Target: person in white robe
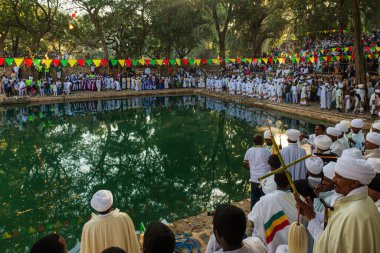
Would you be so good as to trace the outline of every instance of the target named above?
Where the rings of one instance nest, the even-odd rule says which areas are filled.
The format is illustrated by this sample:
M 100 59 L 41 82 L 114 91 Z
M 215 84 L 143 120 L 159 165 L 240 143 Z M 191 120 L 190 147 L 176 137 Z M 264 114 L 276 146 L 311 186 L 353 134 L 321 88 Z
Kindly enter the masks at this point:
M 380 232 L 380 215 L 373 201 L 368 195 L 368 189 L 367 185 L 374 179 L 376 174 L 372 166 L 365 159 L 357 159 L 349 157 L 340 157 L 335 166 L 335 178 L 334 176 L 335 191 L 342 196 L 333 205 L 334 210 L 331 215 L 325 228 L 323 228 L 324 214 L 314 212 L 312 203 L 308 203 L 297 198 L 297 206 L 302 215 L 306 216 L 310 221 L 308 224 L 308 229 L 315 241 L 313 253 L 341 253 L 374 252 L 380 252 L 380 240 L 376 240 Z
M 319 87 L 320 87 L 320 108 L 322 109 L 326 109 L 328 104 L 327 97 L 327 89 L 326 84 L 322 83 Z
M 306 151 L 298 146 L 298 143 L 300 135 L 301 134 L 299 130 L 293 129 L 288 129 L 285 134 L 287 135 L 288 139 L 288 146 L 283 148 L 280 152 L 282 156 L 285 163 L 285 164 L 289 164 L 294 161 L 303 157 L 306 156 Z M 293 181 L 301 179 L 306 179 L 307 171 L 305 164 L 305 160 L 300 162 L 288 168 L 288 171 L 291 173 Z
M 365 150 L 364 153 L 365 159 L 372 158 L 380 158 L 380 134 L 375 132 L 369 132 L 366 137 L 365 145 L 364 150 Z
M 140 253 L 140 247 L 136 235 L 134 224 L 128 214 L 122 212 L 118 209 L 112 209 L 113 201 L 113 196 L 111 192 L 107 190 L 98 190 L 91 199 L 91 207 L 99 214 L 92 214 L 92 218 L 83 226 L 81 241 L 81 253 L 89 253 L 100 252 L 110 247 L 118 247 L 122 249 L 127 253 Z
M 380 214 L 380 158 L 370 158 L 366 160 L 374 169 L 376 173 L 376 175 L 375 177 L 368 186 L 368 194 L 375 203 L 376 206 Z
M 342 134 L 338 136 L 338 140 L 342 145 L 344 150 L 350 148 L 347 139 L 345 137 L 345 133 L 346 135 L 349 131 L 350 130 L 346 127 L 347 126 L 341 123 L 339 123 L 335 125 L 335 128 L 339 130 L 341 133 Z
M 254 225 L 253 235 L 258 236 L 266 245 L 269 253 L 275 253 L 278 246 L 282 244 L 288 244 L 289 225 L 297 220 L 298 216 L 298 212 L 296 208 L 296 202 L 293 195 L 290 190 L 290 186 L 284 171 L 274 175 L 275 181 L 277 185 L 277 190 L 262 197 L 258 203 L 256 204 L 248 215 L 248 220 L 252 221 Z
M 292 98 L 292 103 L 297 104 L 298 102 L 298 88 L 296 84 L 293 84 L 291 88 Z
M 308 96 L 307 91 L 307 83 L 303 83 L 303 85 L 301 91 L 300 101 L 300 105 L 307 105 Z
M 334 153 L 339 156 L 341 156 L 343 152 L 344 148 L 342 144 L 338 139 L 339 136 L 342 135 L 342 132 L 334 127 L 328 127 L 326 131 L 327 136 L 331 138 L 332 143 L 330 148 L 332 153 Z
M 363 131 L 362 133 L 362 129 L 364 126 L 364 121 L 361 119 L 353 119 L 351 122 L 351 133 L 347 135 L 350 146 L 351 147 L 355 147 L 361 150 L 365 141 Z

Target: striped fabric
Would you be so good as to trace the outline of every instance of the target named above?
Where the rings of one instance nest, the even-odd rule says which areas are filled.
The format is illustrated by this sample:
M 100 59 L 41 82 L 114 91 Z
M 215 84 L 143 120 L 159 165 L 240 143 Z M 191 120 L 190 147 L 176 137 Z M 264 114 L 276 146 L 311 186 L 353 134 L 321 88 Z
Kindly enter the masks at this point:
M 271 243 L 271 242 L 278 231 L 282 230 L 284 228 L 290 224 L 288 219 L 282 210 L 275 214 L 264 224 L 266 240 L 267 244 Z

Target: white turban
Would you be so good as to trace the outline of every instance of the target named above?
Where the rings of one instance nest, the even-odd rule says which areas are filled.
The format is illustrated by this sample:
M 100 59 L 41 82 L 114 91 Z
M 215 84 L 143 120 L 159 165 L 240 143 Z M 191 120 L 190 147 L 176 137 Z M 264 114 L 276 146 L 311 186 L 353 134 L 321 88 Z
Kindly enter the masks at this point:
M 270 130 L 266 130 L 264 133 L 264 139 L 270 139 L 271 138 L 271 134 Z
M 364 126 L 364 121 L 361 119 L 355 119 L 351 121 L 351 127 L 358 128 L 363 128 Z
M 345 157 L 359 159 L 364 159 L 364 156 L 362 154 L 361 150 L 360 150 L 357 148 L 351 148 L 344 150 L 341 156 L 341 157 Z
M 91 200 L 91 204 L 92 208 L 96 210 L 98 212 L 104 212 L 108 210 L 112 207 L 113 201 L 113 196 L 111 192 L 107 190 L 98 190 L 93 196 Z
M 341 122 L 340 120 L 340 124 L 342 124 L 346 126 L 348 130 L 351 126 L 351 125 L 350 121 L 346 120 L 342 120 Z
M 338 160 L 335 167 L 335 172 L 341 176 L 347 179 L 356 180 L 360 182 L 360 183 L 364 185 L 368 185 L 372 180 L 375 176 L 376 174 L 373 168 L 372 167 L 366 160 L 362 159 L 358 159 L 345 157 L 342 157 L 338 159 Z
M 366 141 L 370 142 L 376 145 L 380 146 L 380 134 L 375 132 L 369 132 L 366 137 Z
M 372 129 L 380 130 L 380 122 L 376 122 L 372 124 Z
M 315 144 L 318 149 L 322 150 L 326 150 L 330 149 L 330 148 L 332 144 L 332 140 L 326 135 L 320 135 L 315 138 Z
M 339 123 L 335 125 L 335 128 L 339 130 L 344 133 L 347 133 L 349 128 L 344 124 L 340 123 Z
M 330 180 L 334 180 L 333 179 L 335 175 L 335 168 L 336 162 L 329 162 L 328 164 L 323 167 L 323 172 L 324 176 L 330 179 Z
M 299 130 L 293 129 L 288 129 L 285 134 L 286 134 L 289 140 L 294 141 L 298 141 L 299 138 L 301 133 L 300 132 Z
M 321 173 L 323 166 L 323 160 L 319 157 L 313 157 L 306 159 L 305 163 L 306 165 L 306 167 L 309 172 L 314 174 L 317 175 Z
M 336 128 L 334 127 L 328 127 L 326 131 L 327 134 L 333 136 L 337 137 L 342 134 L 342 132 Z
M 380 158 L 368 158 L 367 161 L 372 167 L 376 173 L 380 173 Z

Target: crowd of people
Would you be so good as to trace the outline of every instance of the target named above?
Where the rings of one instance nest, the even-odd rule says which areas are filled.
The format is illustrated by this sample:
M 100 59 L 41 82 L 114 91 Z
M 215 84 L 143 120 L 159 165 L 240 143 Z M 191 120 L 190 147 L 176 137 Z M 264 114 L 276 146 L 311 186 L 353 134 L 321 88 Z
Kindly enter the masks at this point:
M 206 249 L 206 253 L 222 252 L 247 253 L 274 253 L 291 252 L 302 240 L 306 240 L 305 252 L 325 253 L 342 252 L 351 253 L 380 251 L 380 241 L 375 238 L 380 232 L 380 121 L 373 124 L 370 132 L 363 134 L 364 122 L 361 118 L 350 121 L 344 120 L 333 126 L 316 125 L 314 133 L 307 136 L 296 129 L 288 129 L 286 133 L 288 144 L 277 153 L 273 141 L 273 133 L 268 130 L 253 137 L 254 146 L 247 151 L 244 157 L 243 166 L 250 171 L 251 193 L 251 211 L 247 216 L 243 210 L 235 206 L 226 204 L 218 206 L 213 214 L 213 231 Z M 96 214 L 83 226 L 80 251 L 86 253 L 137 253 L 141 252 L 133 223 L 130 217 L 113 206 L 113 194 L 107 190 L 99 190 L 93 196 L 90 203 Z M 153 222 L 148 227 L 144 236 L 142 249 L 143 253 L 173 253 L 176 247 L 175 236 L 169 227 L 159 222 Z M 31 249 L 30 253 L 67 253 L 64 238 L 54 233 L 37 241 Z M 305 236 L 290 229 L 298 222 L 308 228 L 304 232 Z M 253 234 L 247 234 L 247 219 L 253 227 Z M 282 166 L 282 161 L 286 164 L 296 163 L 284 170 L 278 171 Z M 300 145 L 309 144 L 311 156 L 307 157 L 307 151 Z M 264 179 L 262 177 L 276 170 Z

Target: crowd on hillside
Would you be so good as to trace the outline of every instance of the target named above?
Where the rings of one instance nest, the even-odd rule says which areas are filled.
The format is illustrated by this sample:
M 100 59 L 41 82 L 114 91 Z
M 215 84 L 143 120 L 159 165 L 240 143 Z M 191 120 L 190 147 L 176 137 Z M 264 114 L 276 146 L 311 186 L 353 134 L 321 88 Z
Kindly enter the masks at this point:
M 293 252 L 297 248 L 301 253 L 313 252 L 343 252 L 351 253 L 380 251 L 380 241 L 375 238 L 380 232 L 380 123 L 375 121 L 370 132 L 364 134 L 364 120 L 355 119 L 350 122 L 345 120 L 328 128 L 320 124 L 316 126 L 313 134 L 307 135 L 296 129 L 288 129 L 286 133 L 288 145 L 283 147 L 278 154 L 273 143 L 272 133 L 268 130 L 253 137 L 253 145 L 244 155 L 243 166 L 250 172 L 251 194 L 251 211 L 247 216 L 243 210 L 232 205 L 219 205 L 213 213 L 213 232 L 207 244 L 206 253 L 222 252 L 245 253 L 272 253 Z M 133 222 L 129 216 L 115 207 L 112 193 L 107 190 L 99 190 L 92 197 L 90 205 L 96 213 L 83 227 L 81 240 L 80 253 L 141 253 Z M 182 245 L 169 227 L 159 222 L 152 222 L 148 227 L 143 238 L 142 253 L 176 253 Z M 64 238 L 55 233 L 39 239 L 31 248 L 30 253 L 67 253 Z M 281 160 L 286 164 L 299 161 L 285 171 L 269 174 L 283 166 Z M 305 149 L 300 146 L 306 143 L 309 144 L 312 156 L 307 158 Z M 247 219 L 253 227 L 253 232 L 247 233 Z M 297 231 L 296 226 L 305 226 L 307 230 Z M 292 178 L 292 184 L 288 177 Z

